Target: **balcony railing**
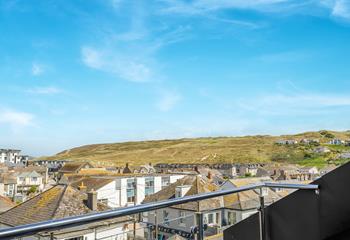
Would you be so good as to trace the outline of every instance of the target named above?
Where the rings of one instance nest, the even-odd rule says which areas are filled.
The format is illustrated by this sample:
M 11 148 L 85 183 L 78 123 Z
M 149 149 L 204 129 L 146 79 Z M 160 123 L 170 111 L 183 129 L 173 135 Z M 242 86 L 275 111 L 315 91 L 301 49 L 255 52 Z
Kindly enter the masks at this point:
M 164 208 L 195 201 L 199 201 L 208 199 L 232 194 L 250 190 L 260 189 L 260 204 L 259 213 L 260 211 L 261 240 L 265 239 L 264 212 L 264 197 L 262 193 L 262 188 L 274 188 L 295 189 L 314 190 L 317 194 L 319 190 L 318 185 L 310 184 L 287 184 L 263 182 L 261 183 L 239 187 L 227 190 L 223 190 L 206 193 L 167 200 L 149 203 L 102 212 L 95 213 L 64 218 L 24 225 L 0 229 L 0 239 L 12 239 L 37 234 L 41 232 L 50 232 L 72 227 L 75 227 L 90 223 L 132 215 Z M 197 225 L 196 230 L 197 239 L 204 239 L 203 214 L 198 214 L 195 216 Z

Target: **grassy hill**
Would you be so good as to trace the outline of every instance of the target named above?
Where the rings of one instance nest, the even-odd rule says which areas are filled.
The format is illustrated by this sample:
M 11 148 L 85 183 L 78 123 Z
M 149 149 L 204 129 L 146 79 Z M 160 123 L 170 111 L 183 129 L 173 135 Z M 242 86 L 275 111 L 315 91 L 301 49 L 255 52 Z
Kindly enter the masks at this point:
M 321 145 L 325 145 L 333 137 L 344 139 L 350 139 L 350 132 L 318 131 L 320 132 L 309 132 L 293 135 L 271 136 L 254 136 L 232 137 L 199 138 L 187 139 L 165 140 L 130 142 L 86 145 L 61 152 L 53 156 L 45 157 L 41 157 L 41 159 L 67 159 L 81 161 L 89 161 L 98 165 L 117 165 L 121 166 L 127 163 L 134 165 L 149 163 L 204 163 L 259 162 L 281 162 L 296 163 L 304 165 L 316 165 L 320 167 L 326 164 L 328 160 L 334 158 L 334 154 L 344 151 L 350 150 L 350 147 L 340 146 L 328 146 L 333 152 L 326 155 L 317 155 L 312 152 L 313 146 L 302 145 L 288 146 L 274 144 L 276 140 L 285 139 L 290 139 L 299 140 L 305 138 L 315 138 L 320 139 Z

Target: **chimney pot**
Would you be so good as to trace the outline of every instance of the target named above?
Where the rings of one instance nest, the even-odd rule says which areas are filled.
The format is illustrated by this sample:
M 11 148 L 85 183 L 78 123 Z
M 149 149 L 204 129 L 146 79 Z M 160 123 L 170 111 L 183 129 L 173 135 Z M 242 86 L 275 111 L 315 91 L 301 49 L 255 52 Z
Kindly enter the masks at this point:
M 209 170 L 208 175 L 208 179 L 212 179 L 212 174 Z

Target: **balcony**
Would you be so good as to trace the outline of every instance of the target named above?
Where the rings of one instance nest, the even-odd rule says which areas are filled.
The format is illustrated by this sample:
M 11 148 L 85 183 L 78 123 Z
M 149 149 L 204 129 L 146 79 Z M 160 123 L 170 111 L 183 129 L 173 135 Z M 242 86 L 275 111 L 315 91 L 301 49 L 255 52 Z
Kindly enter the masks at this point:
M 226 238 L 222 231 L 224 229 L 230 229 L 230 224 L 220 219 L 220 214 L 219 210 L 216 215 L 211 212 L 197 212 L 193 214 L 179 214 L 177 217 L 166 213 L 164 209 L 190 203 L 199 203 L 206 200 L 248 191 L 257 191 L 260 193 L 259 200 L 259 209 L 258 219 L 260 232 L 260 236 L 263 237 L 265 233 L 265 205 L 264 201 L 265 197 L 263 193 L 265 188 L 276 188 L 299 189 L 303 191 L 310 191 L 313 195 L 319 189 L 317 184 L 304 185 L 302 184 L 288 184 L 266 183 L 261 183 L 248 185 L 231 189 L 217 191 L 195 195 L 175 198 L 163 201 L 154 202 L 118 209 L 58 219 L 11 227 L 4 226 L 0 231 L 0 239 L 62 239 L 66 240 L 115 239 L 121 240 L 128 239 L 217 239 Z M 160 213 L 163 214 L 163 221 L 159 222 L 158 217 Z M 15 216 L 20 218 L 23 216 Z

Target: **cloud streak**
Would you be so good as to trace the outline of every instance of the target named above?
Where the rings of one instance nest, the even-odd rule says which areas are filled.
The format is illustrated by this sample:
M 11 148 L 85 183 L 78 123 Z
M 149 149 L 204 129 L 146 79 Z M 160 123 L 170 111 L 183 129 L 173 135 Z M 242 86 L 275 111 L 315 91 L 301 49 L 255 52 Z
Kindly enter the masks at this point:
M 276 115 L 285 116 L 306 115 L 321 114 L 325 113 L 328 114 L 336 108 L 343 107 L 350 107 L 350 97 L 346 96 L 339 95 L 325 94 L 319 94 L 308 93 L 304 94 L 297 94 L 291 95 L 277 94 L 264 96 L 260 96 L 253 99 L 242 99 L 236 102 L 237 106 L 243 111 L 253 112 L 258 113 L 264 115 Z
M 157 108 L 161 111 L 165 112 L 169 111 L 176 106 L 177 103 L 182 99 L 181 95 L 176 92 L 172 91 L 164 91 L 161 93 L 161 97 L 158 103 L 157 104 Z
M 88 46 L 84 46 L 81 51 L 82 57 L 82 62 L 87 66 L 94 69 L 113 74 L 119 78 L 133 82 L 147 82 L 151 81 L 153 74 L 152 70 L 148 63 L 142 59 L 138 59 L 131 56 L 109 54 L 110 51 L 105 51 L 94 48 Z
M 27 92 L 31 94 L 48 95 L 52 95 L 57 94 L 62 92 L 62 90 L 56 87 L 48 86 L 50 87 L 38 87 L 32 88 L 27 90 Z
M 42 64 L 36 63 L 32 63 L 32 65 L 31 72 L 33 76 L 39 76 L 43 74 L 44 72 L 44 66 Z
M 338 17 L 343 18 L 349 20 L 350 20 L 350 1 L 348 0 L 337 0 L 333 5 L 332 11 L 332 15 Z
M 330 16 L 350 20 L 350 0 L 310 0 L 306 1 L 286 0 L 238 0 L 234 1 L 230 0 L 196 0 L 192 1 L 174 0 L 162 0 L 165 6 L 162 10 L 163 13 L 170 14 L 178 14 L 190 16 L 195 16 L 212 17 L 213 20 L 221 20 L 217 13 L 227 10 L 249 10 L 266 13 L 289 15 L 301 14 L 305 15 L 320 15 L 320 10 L 327 9 L 329 14 L 323 14 L 324 18 Z M 257 27 L 258 24 L 249 21 L 233 19 L 225 19 L 229 24 L 229 22 L 247 26 L 248 27 Z
M 7 124 L 11 126 L 15 129 L 17 128 L 29 126 L 33 124 L 34 115 L 33 115 L 29 113 L 16 111 L 14 110 L 3 110 L 0 114 L 0 124 Z

